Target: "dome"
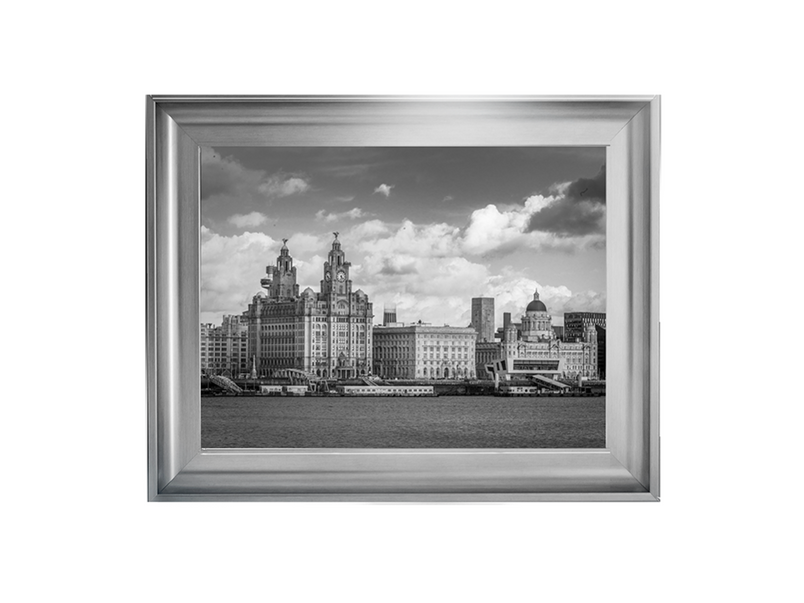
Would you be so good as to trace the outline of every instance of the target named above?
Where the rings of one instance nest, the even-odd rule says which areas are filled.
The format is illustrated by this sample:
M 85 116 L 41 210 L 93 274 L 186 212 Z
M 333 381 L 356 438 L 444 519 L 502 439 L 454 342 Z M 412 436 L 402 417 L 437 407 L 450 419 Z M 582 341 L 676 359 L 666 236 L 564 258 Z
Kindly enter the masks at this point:
M 547 308 L 543 302 L 537 299 L 535 299 L 529 303 L 526 309 L 526 312 L 546 312 Z

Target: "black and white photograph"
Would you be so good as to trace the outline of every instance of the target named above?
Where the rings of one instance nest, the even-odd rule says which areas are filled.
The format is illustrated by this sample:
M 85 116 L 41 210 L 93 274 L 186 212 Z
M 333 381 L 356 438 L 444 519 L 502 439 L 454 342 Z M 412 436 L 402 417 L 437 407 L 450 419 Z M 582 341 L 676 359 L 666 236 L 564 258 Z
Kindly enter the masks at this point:
M 606 338 L 606 147 L 205 147 L 201 149 L 200 359 L 203 448 L 605 448 Z
M 801 599 L 802 397 L 797 377 L 804 362 L 798 328 L 804 219 L 802 190 L 801 21 L 796 3 L 611 2 L 253 2 L 78 2 L 4 4 L 3 187 L 3 551 L 2 600 L 12 602 L 267 603 L 784 603 Z

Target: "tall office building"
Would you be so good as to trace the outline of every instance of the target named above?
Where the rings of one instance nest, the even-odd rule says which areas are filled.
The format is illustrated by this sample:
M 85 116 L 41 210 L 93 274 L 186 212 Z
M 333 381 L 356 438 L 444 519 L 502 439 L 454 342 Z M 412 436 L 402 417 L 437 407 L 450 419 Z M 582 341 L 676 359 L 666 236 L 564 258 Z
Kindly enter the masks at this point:
M 494 306 L 494 298 L 477 297 L 479 298 L 472 298 L 471 309 L 471 327 L 477 331 L 477 342 L 494 342 L 495 325 Z
M 397 310 L 395 304 L 390 306 L 385 306 L 383 313 L 383 325 L 387 326 L 390 324 L 397 323 Z

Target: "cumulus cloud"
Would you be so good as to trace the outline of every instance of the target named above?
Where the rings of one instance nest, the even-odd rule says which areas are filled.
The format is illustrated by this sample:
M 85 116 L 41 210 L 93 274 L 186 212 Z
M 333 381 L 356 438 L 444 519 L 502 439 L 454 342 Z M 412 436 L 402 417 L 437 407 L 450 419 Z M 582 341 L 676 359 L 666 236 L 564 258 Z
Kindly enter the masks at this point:
M 584 236 L 596 234 L 605 234 L 606 182 L 605 163 L 593 178 L 581 178 L 571 182 L 555 185 L 551 188 L 557 194 L 553 201 L 530 215 L 525 231 L 530 232 L 536 231 L 550 233 L 563 237 Z
M 482 258 L 474 259 L 465 253 L 466 243 L 465 234 L 461 229 L 445 224 L 418 225 L 408 220 L 394 226 L 375 219 L 356 226 L 341 235 L 345 250 L 352 261 L 359 261 L 359 270 L 353 269 L 352 273 L 356 283 L 376 301 L 375 312 L 380 311 L 383 304 L 397 303 L 400 320 L 408 322 L 420 319 L 438 324 L 465 325 L 469 321 L 471 297 L 490 296 L 497 298 L 496 308 L 500 325 L 503 311 L 509 311 L 518 319 L 537 287 L 559 325 L 564 311 L 605 311 L 605 295 L 592 292 L 576 293 L 561 285 L 542 284 L 511 270 L 493 275 Z
M 462 229 L 445 224 L 415 224 L 408 220 L 396 225 L 374 219 L 354 225 L 340 235 L 347 258 L 352 264 L 351 275 L 356 287 L 364 290 L 375 304 L 375 315 L 381 313 L 383 304 L 396 303 L 400 320 L 408 322 L 419 320 L 436 324 L 467 325 L 470 321 L 470 299 L 477 296 L 490 296 L 496 299 L 497 325 L 502 325 L 502 312 L 509 312 L 518 320 L 536 288 L 554 318 L 554 324 L 560 324 L 565 311 L 605 311 L 605 293 L 590 291 L 575 292 L 560 284 L 538 282 L 513 269 L 492 273 L 485 262 L 465 255 Z M 223 314 L 242 312 L 257 291 L 266 266 L 274 263 L 282 243 L 262 233 L 245 233 L 226 237 L 202 227 L 202 268 L 201 297 L 202 321 L 218 322 Z M 310 286 L 317 290 L 323 274 L 322 267 L 332 242 L 331 234 L 295 233 L 287 242 L 298 273 L 300 289 Z
M 315 214 L 317 219 L 327 222 L 334 222 L 340 220 L 353 220 L 363 218 L 369 215 L 360 208 L 354 208 L 345 212 L 335 213 L 327 213 L 324 209 L 320 210 Z
M 302 177 L 298 176 L 290 176 L 282 173 L 278 173 L 268 178 L 260 184 L 259 189 L 266 197 L 284 197 L 304 192 L 310 189 L 310 183 Z
M 239 228 L 252 227 L 260 226 L 268 220 L 267 216 L 264 214 L 257 211 L 246 214 L 235 214 L 228 218 L 228 222 Z
M 523 205 L 502 209 L 493 204 L 474 211 L 464 232 L 462 244 L 466 254 L 483 255 L 504 255 L 520 249 L 540 250 L 544 249 L 570 252 L 605 245 L 605 233 L 596 232 L 578 233 L 571 237 L 560 233 L 537 230 L 529 230 L 533 217 L 560 203 L 563 197 L 535 195 L 525 200 Z
M 382 194 L 386 197 L 390 197 L 391 189 L 394 188 L 394 185 L 388 185 L 383 183 L 377 187 L 374 191 L 374 193 L 378 193 Z
M 260 280 L 265 273 L 265 267 L 273 262 L 280 249 L 281 243 L 262 233 L 248 232 L 232 236 L 223 236 L 202 226 L 201 231 L 201 247 L 200 302 L 202 322 L 210 322 L 219 323 L 222 314 L 237 314 L 247 309 L 247 305 L 251 298 L 260 288 Z
M 473 211 L 464 232 L 463 242 L 465 253 L 480 255 L 504 255 L 523 248 L 537 250 L 544 249 L 570 252 L 605 246 L 606 209 L 605 202 L 605 164 L 594 178 L 582 178 L 575 181 L 555 184 L 549 188 L 549 194 L 535 194 L 525 199 L 524 203 L 504 206 L 491 203 L 480 209 Z

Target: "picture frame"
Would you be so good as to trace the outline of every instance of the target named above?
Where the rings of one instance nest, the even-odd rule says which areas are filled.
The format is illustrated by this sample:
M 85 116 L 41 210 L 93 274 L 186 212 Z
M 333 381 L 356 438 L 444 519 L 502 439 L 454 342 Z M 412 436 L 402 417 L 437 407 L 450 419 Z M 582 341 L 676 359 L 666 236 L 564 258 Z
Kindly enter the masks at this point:
M 658 224 L 660 135 L 660 96 L 544 97 L 190 96 L 146 96 L 146 309 L 148 436 L 148 501 L 659 501 L 659 297 Z M 607 348 L 606 449 L 202 449 L 199 375 L 200 147 L 216 146 L 606 146 L 607 169 Z

